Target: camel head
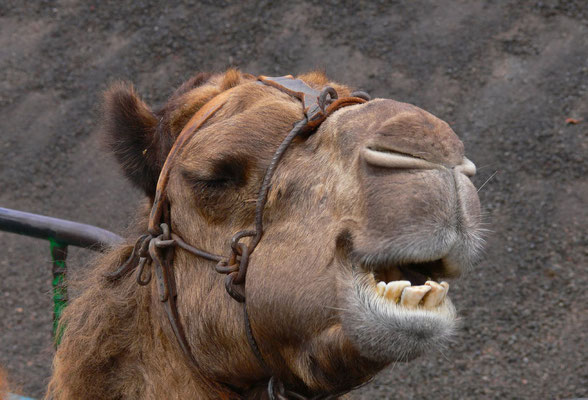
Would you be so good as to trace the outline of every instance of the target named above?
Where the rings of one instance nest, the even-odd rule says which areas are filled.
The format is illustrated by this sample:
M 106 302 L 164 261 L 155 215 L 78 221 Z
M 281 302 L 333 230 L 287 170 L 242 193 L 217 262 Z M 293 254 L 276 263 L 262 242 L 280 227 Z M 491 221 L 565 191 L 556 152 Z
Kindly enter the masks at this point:
M 265 232 L 250 259 L 245 286 L 247 307 L 254 336 L 272 373 L 288 386 L 309 394 L 344 390 L 365 381 L 391 362 L 409 360 L 445 345 L 456 328 L 456 316 L 445 281 L 474 265 L 480 249 L 480 207 L 477 193 L 470 179 L 476 167 L 464 156 L 464 146 L 448 124 L 416 106 L 387 99 L 376 99 L 337 110 L 314 133 L 295 139 L 282 158 L 273 176 L 263 217 Z M 153 112 L 129 87 L 120 84 L 108 91 L 106 105 L 107 127 L 111 147 L 128 177 L 153 200 L 158 175 L 174 140 L 193 114 L 214 97 L 226 91 L 226 102 L 183 147 L 171 166 L 167 190 L 172 230 L 193 246 L 218 254 L 228 254 L 230 238 L 238 231 L 253 227 L 256 201 L 265 172 L 276 149 L 304 112 L 299 101 L 275 88 L 259 84 L 253 76 L 231 70 L 222 74 L 199 74 L 179 88 L 159 111 Z M 243 391 L 268 377 L 249 348 L 242 320 L 242 307 L 225 292 L 224 276 L 215 272 L 215 263 L 176 248 L 174 259 L 179 314 L 195 358 L 205 377 Z M 316 90 L 330 84 L 342 97 L 350 94 L 349 88 L 330 82 L 322 74 L 312 73 L 299 77 Z M 158 291 L 154 283 L 143 290 Z

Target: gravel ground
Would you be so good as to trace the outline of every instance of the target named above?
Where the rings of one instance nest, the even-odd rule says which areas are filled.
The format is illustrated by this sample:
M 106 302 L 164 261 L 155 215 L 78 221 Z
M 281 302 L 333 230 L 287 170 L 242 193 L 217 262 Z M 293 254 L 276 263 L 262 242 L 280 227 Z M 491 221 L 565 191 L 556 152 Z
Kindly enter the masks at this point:
M 480 167 L 476 180 L 490 232 L 486 257 L 479 267 L 452 284 L 453 297 L 462 318 L 462 330 L 447 352 L 430 354 L 408 364 L 397 364 L 383 371 L 372 384 L 352 394 L 351 399 L 565 399 L 588 396 L 588 314 L 587 231 L 588 175 L 588 1 L 451 1 L 332 1 L 311 2 L 289 1 L 203 1 L 196 4 L 186 1 L 36 1 L 0 0 L 0 206 L 73 219 L 120 232 L 128 225 L 140 196 L 121 176 L 113 160 L 101 150 L 96 134 L 100 94 L 114 80 L 131 80 L 150 104 L 158 104 L 195 71 L 218 70 L 234 65 L 248 72 L 275 75 L 323 69 L 333 78 L 380 96 L 413 103 L 449 122 L 464 142 L 469 156 Z M 0 263 L 0 363 L 24 394 L 41 397 L 49 375 L 52 354 L 51 339 L 50 263 L 48 243 L 0 232 L 3 256 Z M 85 252 L 72 250 L 70 260 L 73 272 L 89 257 Z M 566 123 L 567 117 L 582 120 L 577 124 Z

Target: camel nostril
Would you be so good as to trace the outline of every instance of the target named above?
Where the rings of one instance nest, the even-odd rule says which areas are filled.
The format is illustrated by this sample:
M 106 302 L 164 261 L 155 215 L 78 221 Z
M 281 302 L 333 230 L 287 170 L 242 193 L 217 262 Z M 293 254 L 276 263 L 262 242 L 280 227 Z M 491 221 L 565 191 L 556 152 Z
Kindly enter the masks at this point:
M 462 164 L 459 165 L 454 168 L 457 172 L 460 172 L 469 177 L 473 177 L 476 173 L 476 167 L 474 163 L 470 160 L 468 158 L 464 157 Z
M 411 155 L 392 150 L 366 147 L 362 149 L 361 154 L 367 163 L 376 166 L 388 168 L 409 169 L 437 169 L 442 168 L 442 166 Z

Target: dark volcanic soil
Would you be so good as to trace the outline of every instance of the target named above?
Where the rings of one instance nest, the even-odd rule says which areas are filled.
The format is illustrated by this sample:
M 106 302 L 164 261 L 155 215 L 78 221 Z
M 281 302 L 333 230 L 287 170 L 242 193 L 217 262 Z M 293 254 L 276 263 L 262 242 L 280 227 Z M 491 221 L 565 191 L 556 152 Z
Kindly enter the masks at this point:
M 588 1 L 385 1 L 257 2 L 203 1 L 196 5 L 186 1 L 42 1 L 1 0 L 0 5 L 0 206 L 77 220 L 121 232 L 129 222 L 141 195 L 124 181 L 111 157 L 102 152 L 96 134 L 100 94 L 112 80 L 131 80 L 149 103 L 158 104 L 195 71 L 220 70 L 233 64 L 248 72 L 275 75 L 323 69 L 333 78 L 380 96 L 413 103 L 448 121 L 464 141 L 468 155 L 480 168 L 474 182 L 479 188 L 490 232 L 486 259 L 475 270 L 452 284 L 452 295 L 464 324 L 453 346 L 406 364 L 397 364 L 382 372 L 373 383 L 350 396 L 354 399 L 558 399 L 588 396 L 588 294 L 587 251 L 588 167 Z M 47 243 L 0 232 L 3 254 L 0 260 L 0 362 L 24 394 L 41 397 L 50 372 L 51 346 L 50 256 Z M 72 270 L 88 256 L 72 250 Z M 579 119 L 579 124 L 566 124 L 566 118 Z

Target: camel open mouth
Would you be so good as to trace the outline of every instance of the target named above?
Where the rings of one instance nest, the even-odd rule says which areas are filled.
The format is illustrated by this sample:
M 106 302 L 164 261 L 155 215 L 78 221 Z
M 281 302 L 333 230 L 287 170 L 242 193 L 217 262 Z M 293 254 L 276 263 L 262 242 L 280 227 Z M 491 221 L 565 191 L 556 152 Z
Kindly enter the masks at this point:
M 442 259 L 417 263 L 410 263 L 388 266 L 384 268 L 380 268 L 370 271 L 366 271 L 371 278 L 372 282 L 371 286 L 377 296 L 391 305 L 395 304 L 402 307 L 427 309 L 431 310 L 438 307 L 443 303 L 447 296 L 449 285 L 446 281 L 436 282 L 443 277 L 444 263 Z
M 445 269 L 444 263 L 442 259 L 438 259 L 433 261 L 423 262 L 406 263 L 379 268 L 375 268 L 372 270 L 375 278 L 378 281 L 390 282 L 400 280 L 408 280 L 414 285 L 422 285 L 428 280 L 438 280 L 443 278 Z
M 455 309 L 448 295 L 449 284 L 440 279 L 452 275 L 445 259 L 441 258 L 424 262 L 390 262 L 366 265 L 353 269 L 352 291 L 345 298 L 343 318 L 345 331 L 365 357 L 385 362 L 410 360 L 432 349 L 444 346 L 453 335 L 457 325 Z

